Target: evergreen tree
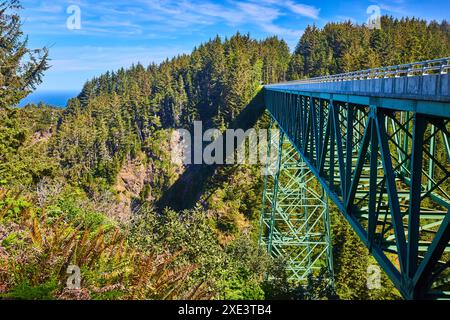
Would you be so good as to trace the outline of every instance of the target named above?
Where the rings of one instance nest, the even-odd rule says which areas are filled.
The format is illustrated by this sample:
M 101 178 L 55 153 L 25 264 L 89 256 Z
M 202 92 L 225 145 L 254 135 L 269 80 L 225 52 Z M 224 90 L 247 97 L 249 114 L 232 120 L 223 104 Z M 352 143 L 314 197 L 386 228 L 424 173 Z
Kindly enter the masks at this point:
M 433 21 L 429 22 L 415 18 L 407 18 L 397 19 L 384 15 L 381 19 L 381 29 L 370 30 L 363 25 L 356 25 L 349 21 L 340 23 L 327 23 L 322 30 L 313 25 L 307 27 L 296 48 L 289 67 L 289 79 L 294 80 L 304 77 L 312 77 L 393 65 L 445 57 L 450 55 L 449 25 L 445 20 L 440 23 Z
M 0 103 L 0 108 L 5 108 L 17 105 L 19 101 L 26 97 L 42 80 L 43 72 L 48 69 L 48 52 L 46 48 L 39 50 L 32 50 L 27 47 L 28 41 L 23 35 L 21 28 L 21 20 L 18 11 L 22 9 L 19 0 L 5 0 L 0 2 Z

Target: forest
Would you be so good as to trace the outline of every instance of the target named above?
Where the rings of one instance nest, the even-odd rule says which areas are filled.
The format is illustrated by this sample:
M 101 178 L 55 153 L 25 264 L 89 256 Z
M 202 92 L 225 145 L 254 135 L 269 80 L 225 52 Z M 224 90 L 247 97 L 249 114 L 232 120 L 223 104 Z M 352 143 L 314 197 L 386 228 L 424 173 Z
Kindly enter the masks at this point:
M 252 165 L 218 166 L 205 178 L 201 188 L 193 183 L 190 191 L 195 198 L 192 204 L 180 207 L 159 200 L 174 198 L 184 201 L 179 194 L 167 195 L 187 168 L 171 162 L 170 137 L 175 128 L 191 129 L 193 121 L 201 120 L 204 127 L 226 129 L 258 96 L 264 84 L 450 56 L 450 32 L 448 22 L 382 16 L 382 30 L 375 30 L 350 22 L 328 23 L 322 28 L 308 26 L 292 54 L 285 41 L 277 37 L 258 40 L 247 34 L 237 33 L 229 38 L 216 37 L 199 45 L 191 53 L 146 66 L 138 62 L 131 67 L 108 72 L 86 82 L 78 97 L 69 100 L 65 110 L 42 104 L 18 108 L 18 103 L 45 80 L 45 71 L 52 66 L 47 48 L 31 49 L 21 28 L 20 5 L 17 0 L 0 2 L 0 299 L 313 299 L 399 299 L 400 295 L 384 273 L 382 289 L 368 290 L 366 286 L 366 266 L 376 263 L 336 208 L 332 208 L 333 255 L 336 287 L 331 291 L 313 283 L 305 289 L 288 282 L 284 261 L 273 260 L 258 243 L 258 231 L 263 185 L 260 167 Z M 82 288 L 77 290 L 66 289 L 68 265 L 79 265 L 82 276 Z M 268 118 L 263 115 L 255 124 L 256 129 L 268 127 Z

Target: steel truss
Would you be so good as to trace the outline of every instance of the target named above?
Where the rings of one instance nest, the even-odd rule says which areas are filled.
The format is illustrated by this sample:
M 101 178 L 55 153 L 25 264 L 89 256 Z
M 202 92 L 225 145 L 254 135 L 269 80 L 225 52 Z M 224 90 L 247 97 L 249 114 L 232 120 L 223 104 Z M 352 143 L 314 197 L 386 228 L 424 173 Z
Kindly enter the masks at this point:
M 401 293 L 407 299 L 434 298 L 450 298 L 450 225 L 450 207 L 449 184 L 450 168 L 449 117 L 433 117 L 432 105 L 426 114 L 415 113 L 412 101 L 388 99 L 389 108 L 384 106 L 383 99 L 366 99 L 356 96 L 313 93 L 265 88 L 265 101 L 268 111 L 322 186 Z
M 321 186 L 315 180 L 313 175 L 285 134 L 276 129 L 270 131 L 270 140 L 268 147 L 269 161 L 267 165 L 261 221 L 260 243 L 267 247 L 268 251 L 273 257 L 280 258 L 286 261 L 289 280 L 293 283 L 306 286 L 309 281 L 319 277 L 329 286 L 333 285 L 332 251 L 329 216 L 327 199 Z

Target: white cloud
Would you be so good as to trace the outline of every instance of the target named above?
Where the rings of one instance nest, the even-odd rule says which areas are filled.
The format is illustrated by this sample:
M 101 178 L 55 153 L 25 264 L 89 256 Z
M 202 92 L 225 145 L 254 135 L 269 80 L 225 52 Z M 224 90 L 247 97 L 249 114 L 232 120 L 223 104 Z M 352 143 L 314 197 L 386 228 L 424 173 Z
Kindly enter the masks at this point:
M 220 2 L 212 0 L 113 0 L 22 0 L 25 9 L 22 13 L 24 20 L 24 30 L 34 42 L 36 38 L 40 41 L 37 46 L 51 46 L 51 67 L 46 76 L 45 86 L 58 88 L 79 86 L 87 79 L 97 74 L 127 66 L 140 60 L 145 65 L 154 62 L 159 62 L 182 53 L 189 53 L 195 44 L 190 41 L 179 40 L 194 35 L 198 38 L 214 37 L 209 28 L 225 36 L 229 35 L 228 30 L 239 30 L 243 32 L 257 30 L 260 34 L 277 35 L 285 39 L 290 46 L 294 47 L 303 31 L 285 23 L 287 18 L 296 21 L 300 19 L 317 19 L 321 9 L 292 0 L 224 0 Z M 68 30 L 66 26 L 67 15 L 66 8 L 73 3 L 81 7 L 82 30 Z M 220 28 L 225 25 L 232 28 Z
M 62 5 L 54 4 L 56 3 L 50 2 L 45 1 L 41 3 L 40 6 L 35 9 L 35 11 L 45 14 L 52 14 L 61 13 L 64 9 Z
M 64 8 L 73 3 L 80 5 L 81 9 L 83 30 L 78 33 L 84 34 L 103 35 L 114 34 L 118 37 L 143 36 L 157 32 L 162 35 L 172 32 L 194 32 L 206 26 L 224 23 L 232 27 L 249 26 L 255 26 L 269 33 L 284 36 L 298 35 L 298 31 L 283 27 L 278 20 L 282 17 L 289 15 L 317 19 L 321 9 L 289 0 L 285 1 L 271 0 L 248 0 L 244 1 L 228 0 L 224 3 L 218 3 L 211 0 L 202 1 L 198 0 L 136 0 L 132 2 L 124 1 L 104 1 L 82 0 L 77 1 L 55 0 L 51 2 L 35 0 L 24 0 L 27 9 L 26 15 L 30 24 L 35 23 L 40 28 L 32 30 L 42 34 L 63 34 L 67 31 L 64 27 L 66 16 Z
M 93 71 L 99 73 L 105 72 L 109 70 L 115 70 L 124 67 L 128 67 L 135 63 L 141 62 L 144 65 L 148 65 L 153 62 L 158 63 L 168 58 L 175 56 L 179 54 L 188 53 L 187 49 L 175 46 L 152 47 L 138 46 L 131 47 L 97 46 L 72 46 L 70 47 L 56 47 L 51 51 L 50 62 L 52 72 L 72 72 Z
M 395 4 L 393 5 L 383 3 L 379 4 L 379 6 L 381 9 L 383 15 L 383 11 L 384 11 L 396 14 L 403 15 L 401 16 L 406 16 L 410 15 L 410 14 L 406 8 L 402 5 L 402 2 L 395 2 Z
M 299 16 L 306 17 L 314 19 L 318 19 L 319 17 L 320 9 L 313 6 L 304 4 L 291 0 L 280 1 L 278 0 L 251 0 L 259 3 L 263 3 L 280 8 L 284 9 L 287 13 L 292 14 L 292 13 Z
M 320 11 L 320 9 L 314 7 L 309 5 L 299 4 L 297 4 L 293 1 L 288 1 L 284 2 L 286 7 L 294 13 L 307 17 L 314 19 L 318 19 Z

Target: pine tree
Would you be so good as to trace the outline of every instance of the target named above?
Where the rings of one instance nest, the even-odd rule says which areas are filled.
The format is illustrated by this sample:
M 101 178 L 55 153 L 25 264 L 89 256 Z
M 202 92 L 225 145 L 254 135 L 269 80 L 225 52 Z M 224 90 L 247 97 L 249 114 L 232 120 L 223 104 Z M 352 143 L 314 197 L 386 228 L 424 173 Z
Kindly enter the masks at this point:
M 48 69 L 48 52 L 46 48 L 39 50 L 32 50 L 27 47 L 28 41 L 23 35 L 21 28 L 21 20 L 18 11 L 22 9 L 19 0 L 6 0 L 0 2 L 0 101 L 0 108 L 5 108 L 17 105 L 25 97 L 42 81 L 43 72 Z
M 299 54 L 294 54 L 291 59 L 288 69 L 288 71 L 287 76 L 289 80 L 298 80 L 304 78 L 304 65 L 303 56 Z

